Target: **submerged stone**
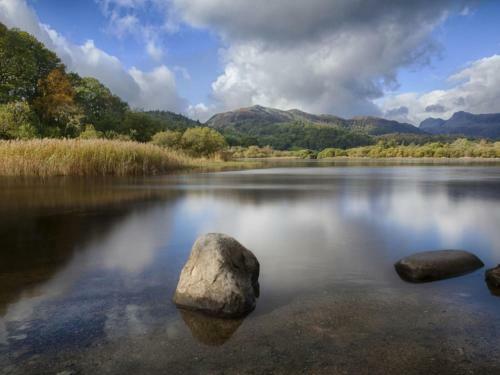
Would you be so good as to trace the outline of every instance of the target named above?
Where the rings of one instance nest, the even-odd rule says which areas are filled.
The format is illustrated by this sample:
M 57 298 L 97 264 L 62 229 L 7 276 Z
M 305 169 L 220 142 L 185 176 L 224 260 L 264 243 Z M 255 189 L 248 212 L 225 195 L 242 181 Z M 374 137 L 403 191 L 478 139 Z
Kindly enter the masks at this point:
M 500 265 L 497 266 L 497 267 L 486 270 L 485 275 L 485 279 L 490 290 L 494 295 L 500 295 Z
M 173 299 L 174 303 L 179 307 L 192 310 L 198 310 L 219 317 L 241 317 L 254 309 L 259 292 L 258 278 L 259 274 L 259 263 L 253 253 L 244 247 L 235 239 L 227 235 L 216 233 L 211 233 L 199 237 L 194 244 L 189 258 L 182 271 Z
M 429 282 L 463 275 L 476 270 L 484 266 L 483 262 L 476 256 L 469 252 L 461 250 L 437 250 L 418 253 L 404 258 L 398 261 L 395 265 L 396 271 L 403 280 L 413 282 Z

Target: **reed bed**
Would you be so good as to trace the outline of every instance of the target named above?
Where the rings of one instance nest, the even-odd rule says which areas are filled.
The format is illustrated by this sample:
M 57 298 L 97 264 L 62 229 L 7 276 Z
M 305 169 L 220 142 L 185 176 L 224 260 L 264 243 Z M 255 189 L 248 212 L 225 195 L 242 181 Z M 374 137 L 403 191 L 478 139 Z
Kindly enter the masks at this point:
M 105 176 L 110 175 L 117 176 L 150 175 L 163 174 L 193 165 L 193 160 L 179 152 L 150 144 L 145 144 L 129 141 L 105 140 L 100 139 L 90 140 L 64 139 L 40 139 L 30 140 L 0 141 L 0 176 Z
M 449 144 L 436 142 L 419 145 L 402 145 L 390 146 L 382 144 L 353 148 L 345 150 L 333 148 L 329 148 L 322 151 L 317 155 L 318 159 L 337 157 L 372 158 L 471 158 L 494 159 L 500 158 L 500 142 L 474 141 L 469 141 L 465 139 L 459 139 L 454 142 Z

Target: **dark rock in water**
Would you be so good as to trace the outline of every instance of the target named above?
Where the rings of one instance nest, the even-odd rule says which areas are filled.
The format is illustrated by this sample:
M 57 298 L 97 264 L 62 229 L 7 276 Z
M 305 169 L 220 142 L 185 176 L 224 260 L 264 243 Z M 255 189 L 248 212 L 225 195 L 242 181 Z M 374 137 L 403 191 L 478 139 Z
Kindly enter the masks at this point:
M 244 319 L 223 319 L 204 315 L 194 311 L 180 310 L 182 318 L 185 323 L 190 330 L 193 337 L 200 342 L 206 345 L 213 346 L 220 346 L 229 340 L 242 323 Z
M 462 275 L 476 270 L 484 266 L 483 262 L 475 255 L 463 250 L 439 250 L 437 251 L 429 251 L 415 254 L 404 258 L 398 261 L 395 265 L 396 271 L 403 280 L 413 282 L 426 282 L 444 279 Z
M 194 310 L 198 310 L 219 317 L 241 317 L 254 309 L 259 292 L 258 278 L 259 274 L 259 263 L 253 253 L 244 247 L 233 238 L 223 234 L 211 233 L 199 237 L 194 244 L 190 256 L 181 273 L 173 300 L 178 307 Z
M 490 290 L 492 294 L 496 295 L 500 295 L 500 264 L 496 267 L 491 269 L 486 270 L 485 275 L 485 279 Z

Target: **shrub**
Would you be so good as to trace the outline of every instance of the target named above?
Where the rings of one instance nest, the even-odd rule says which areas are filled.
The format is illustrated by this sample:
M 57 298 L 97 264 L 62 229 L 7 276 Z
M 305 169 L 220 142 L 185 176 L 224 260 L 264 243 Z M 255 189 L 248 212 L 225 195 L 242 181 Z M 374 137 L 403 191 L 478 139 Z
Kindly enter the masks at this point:
M 302 159 L 316 159 L 318 154 L 317 153 L 317 152 L 312 150 L 306 149 L 302 149 L 304 150 L 301 150 L 294 152 L 294 156 L 296 156 Z
M 197 127 L 186 130 L 181 139 L 181 146 L 190 155 L 198 157 L 202 156 L 207 157 L 211 156 L 227 147 L 225 139 L 222 135 L 213 129 L 206 127 Z
M 341 149 L 337 148 L 328 148 L 323 150 L 317 155 L 318 160 L 319 159 L 328 158 L 342 156 L 346 156 L 347 154 L 346 150 Z
M 178 131 L 166 130 L 168 131 L 157 132 L 152 138 L 151 142 L 156 145 L 160 146 L 165 147 L 176 149 L 181 147 L 181 140 L 183 133 Z
M 94 126 L 89 124 L 85 126 L 85 130 L 84 131 L 80 133 L 79 138 L 82 139 L 96 139 L 103 138 L 103 133 L 99 131 L 96 130 Z

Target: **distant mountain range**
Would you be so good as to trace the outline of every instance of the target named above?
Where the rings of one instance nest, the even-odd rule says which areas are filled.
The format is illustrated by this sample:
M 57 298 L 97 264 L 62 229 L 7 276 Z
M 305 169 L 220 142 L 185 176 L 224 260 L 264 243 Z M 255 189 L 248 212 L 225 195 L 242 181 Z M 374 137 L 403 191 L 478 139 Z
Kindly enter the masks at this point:
M 380 135 L 396 133 L 419 134 L 425 134 L 422 130 L 410 124 L 393 121 L 371 116 L 357 117 L 350 119 L 346 119 L 332 115 L 316 115 L 308 113 L 295 109 L 285 111 L 256 105 L 251 107 L 239 109 L 232 111 L 216 114 L 206 122 L 206 125 L 221 130 L 230 130 L 243 131 L 252 125 L 265 126 L 269 126 L 287 123 L 295 123 L 299 122 L 311 124 L 336 127 L 351 131 L 361 132 L 370 135 Z
M 420 123 L 420 129 L 431 134 L 462 135 L 470 137 L 488 138 L 495 139 L 500 139 L 500 114 L 473 114 L 461 111 L 455 113 L 450 119 L 446 120 L 438 118 L 429 118 Z
M 419 127 L 413 125 L 371 116 L 360 116 L 349 119 L 345 119 L 334 115 L 317 115 L 304 112 L 296 109 L 288 110 L 280 110 L 256 105 L 254 106 L 216 114 L 207 121 L 206 125 L 222 131 L 235 131 L 241 133 L 248 133 L 255 126 L 262 128 L 294 123 L 304 123 L 323 126 L 329 126 L 348 131 L 375 136 L 390 134 L 439 135 L 465 136 L 479 138 L 500 139 L 500 114 L 473 114 L 461 111 L 456 113 L 448 120 L 437 118 L 429 118 L 423 121 Z

